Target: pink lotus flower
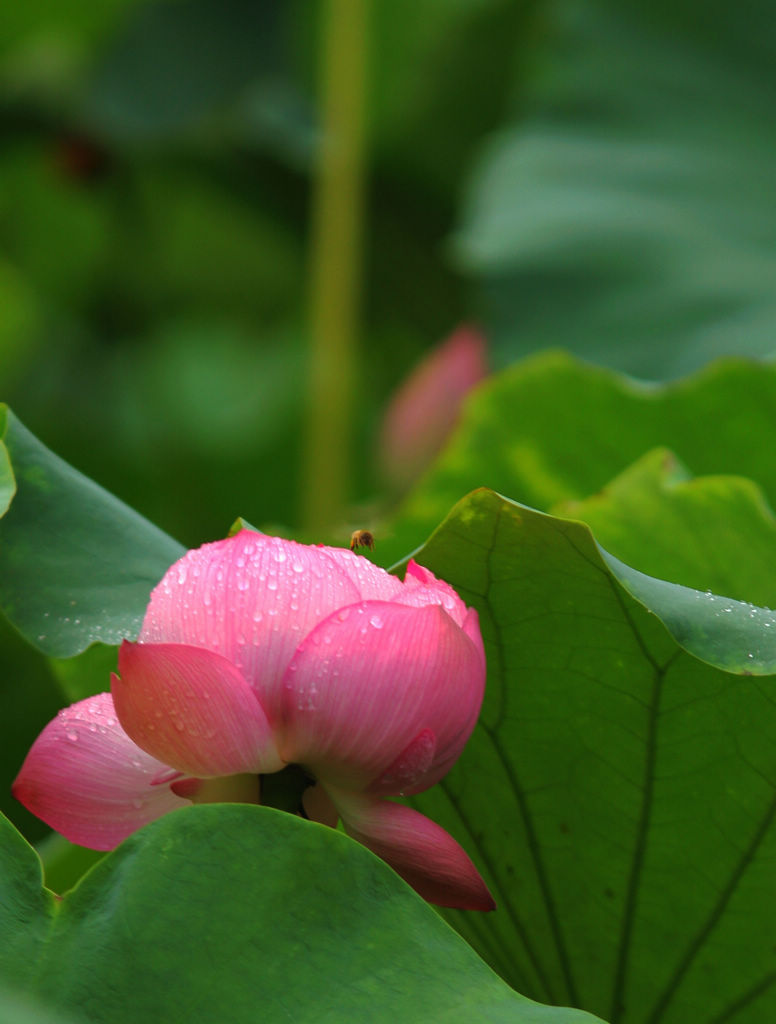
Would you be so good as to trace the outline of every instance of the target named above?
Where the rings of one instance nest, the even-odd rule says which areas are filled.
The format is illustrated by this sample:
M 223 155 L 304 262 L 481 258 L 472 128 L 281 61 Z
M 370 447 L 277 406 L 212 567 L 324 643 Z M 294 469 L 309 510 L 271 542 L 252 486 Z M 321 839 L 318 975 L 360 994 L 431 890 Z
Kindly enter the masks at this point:
M 463 402 L 468 394 L 488 373 L 487 344 L 482 332 L 470 325 L 462 325 L 440 344 L 433 348 L 406 378 L 392 398 L 383 419 L 378 449 L 381 472 L 388 482 L 399 490 L 405 489 L 418 478 L 444 446 L 459 418 Z
M 307 817 L 332 825 L 341 817 L 347 832 L 381 856 L 426 899 L 444 905 L 486 910 L 495 904 L 468 856 L 444 830 L 416 811 L 385 799 L 390 795 L 419 793 L 439 780 L 458 758 L 476 722 L 484 691 L 485 661 L 476 612 L 467 608 L 451 587 L 411 561 L 404 582 L 347 550 L 303 545 L 245 530 L 232 537 L 189 552 L 169 570 L 153 592 L 137 643 L 123 642 L 110 691 L 67 707 L 43 730 L 27 756 L 12 790 L 23 804 L 71 841 L 97 849 L 109 850 L 140 826 L 185 803 L 221 800 L 260 801 L 260 777 L 299 765 L 309 783 L 302 797 Z

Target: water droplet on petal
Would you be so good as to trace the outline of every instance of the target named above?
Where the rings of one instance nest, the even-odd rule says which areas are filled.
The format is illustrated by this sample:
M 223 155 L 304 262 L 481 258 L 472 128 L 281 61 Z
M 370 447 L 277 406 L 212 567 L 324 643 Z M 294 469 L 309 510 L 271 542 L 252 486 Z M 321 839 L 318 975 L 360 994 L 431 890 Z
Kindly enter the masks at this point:
M 66 736 L 67 740 L 74 743 L 78 741 L 78 735 L 76 731 L 71 730 L 66 731 Z
M 373 628 L 378 629 L 382 629 L 384 622 L 381 616 L 375 614 L 370 617 L 370 623 Z

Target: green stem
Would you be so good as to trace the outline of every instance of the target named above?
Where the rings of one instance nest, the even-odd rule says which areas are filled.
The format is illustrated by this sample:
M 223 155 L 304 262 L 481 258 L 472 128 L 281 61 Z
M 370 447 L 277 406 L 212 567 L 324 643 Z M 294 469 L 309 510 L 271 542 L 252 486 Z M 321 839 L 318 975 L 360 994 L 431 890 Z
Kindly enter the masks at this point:
M 349 491 L 353 427 L 355 371 L 358 360 L 357 338 L 361 283 L 360 266 L 364 203 L 365 99 L 368 0 L 327 0 L 321 51 L 321 120 L 322 134 L 313 198 L 311 234 L 311 264 L 309 402 L 303 472 L 303 524 L 313 533 L 332 529 L 340 521 Z

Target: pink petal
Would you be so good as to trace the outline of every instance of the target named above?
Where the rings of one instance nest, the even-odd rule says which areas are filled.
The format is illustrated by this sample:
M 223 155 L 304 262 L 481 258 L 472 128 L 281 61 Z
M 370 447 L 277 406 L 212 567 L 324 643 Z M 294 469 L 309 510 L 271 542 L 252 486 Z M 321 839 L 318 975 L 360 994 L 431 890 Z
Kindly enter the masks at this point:
M 323 549 L 329 558 L 333 560 L 346 575 L 356 589 L 358 595 L 353 603 L 366 600 L 391 600 L 397 598 L 404 589 L 401 581 L 363 556 L 357 555 L 348 549 L 327 547 Z
M 259 696 L 271 722 L 279 710 L 281 678 L 298 644 L 317 623 L 338 608 L 359 600 L 360 595 L 356 585 L 327 548 L 305 545 L 244 530 L 234 536 L 193 550 L 172 566 L 152 594 L 139 639 L 143 642 L 188 644 L 219 653 L 235 664 Z
M 486 342 L 480 330 L 464 324 L 438 346 L 413 370 L 392 399 L 383 419 L 378 456 L 384 476 L 397 488 L 405 488 L 418 477 L 444 445 L 457 421 L 464 398 L 488 373 Z
M 366 602 L 340 610 L 315 628 L 298 648 L 284 678 L 284 727 L 280 750 L 284 759 L 305 765 L 322 781 L 354 790 L 364 788 L 384 773 L 424 729 L 433 731 L 437 749 L 427 773 L 405 790 L 413 793 L 428 786 L 427 777 L 438 777 L 438 765 L 450 766 L 460 753 L 476 722 L 484 691 L 485 668 L 480 650 L 438 605 L 414 608 L 395 603 Z
M 225 658 L 205 649 L 178 644 L 131 643 L 125 640 L 119 651 L 119 675 L 112 676 L 112 691 L 117 713 L 123 726 L 135 742 L 149 753 L 184 773 L 204 777 L 275 771 L 282 767 L 267 718 L 253 691 L 235 666 Z
M 410 560 L 406 572 L 403 590 L 395 599 L 401 603 L 418 607 L 429 604 L 439 604 L 459 626 L 463 626 L 469 610 L 453 588 L 445 582 L 436 578 L 430 571 Z
M 376 780 L 369 785 L 368 792 L 372 795 L 387 795 L 414 791 L 414 787 L 423 782 L 434 764 L 436 749 L 436 737 L 432 729 L 426 728 L 418 734 L 392 764 L 388 766 Z M 422 788 L 427 788 L 424 784 Z
M 330 789 L 330 794 L 341 815 L 347 833 L 385 861 L 426 900 L 441 906 L 484 911 L 494 910 L 496 905 L 482 878 L 461 846 L 441 827 L 415 810 L 389 801 L 371 801 Z
M 135 745 L 119 724 L 110 694 L 103 693 L 79 702 L 61 711 L 45 728 L 32 746 L 12 787 L 15 797 L 29 810 L 72 842 L 98 850 L 110 850 L 140 827 L 168 812 L 189 803 L 171 792 L 169 785 L 153 785 L 153 778 L 167 767 Z

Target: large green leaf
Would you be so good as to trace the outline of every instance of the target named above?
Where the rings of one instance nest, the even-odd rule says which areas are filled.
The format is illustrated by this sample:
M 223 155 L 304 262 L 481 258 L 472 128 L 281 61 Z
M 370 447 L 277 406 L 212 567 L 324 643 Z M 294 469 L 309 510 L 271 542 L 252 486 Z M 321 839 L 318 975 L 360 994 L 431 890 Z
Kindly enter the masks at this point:
M 528 351 L 562 344 L 593 360 L 658 380 L 684 373 L 723 353 L 766 355 L 774 351 L 776 257 L 771 243 L 776 225 L 770 175 L 776 153 L 771 125 L 776 23 L 768 0 L 751 0 L 743 6 L 708 3 L 700 19 L 693 0 L 658 5 L 650 0 L 579 2 L 575 0 L 552 0 L 544 5 L 545 25 L 553 25 L 533 65 L 542 68 L 518 97 L 517 118 L 487 141 L 476 164 L 456 241 L 459 261 L 480 287 L 494 347 L 504 362 Z
M 39 1003 L 0 986 L 0 1019 L 13 1024 L 87 1024 L 82 1017 L 64 1016 L 48 1007 L 43 1006 Z
M 748 479 L 731 476 L 692 477 L 676 457 L 665 449 L 655 449 L 634 463 L 599 492 L 581 501 L 560 502 L 550 510 L 555 514 L 584 521 L 592 530 L 599 544 L 622 560 L 658 578 L 675 580 L 696 588 L 767 606 L 776 606 L 776 576 L 770 568 L 776 564 L 776 519 L 758 486 Z
M 749 477 L 762 486 L 767 500 L 776 506 L 776 462 L 771 455 L 776 436 L 773 410 L 776 406 L 776 366 L 739 360 L 723 360 L 684 380 L 660 386 L 645 386 L 608 370 L 592 367 L 564 353 L 547 353 L 527 359 L 490 379 L 471 397 L 460 425 L 444 454 L 406 502 L 392 537 L 379 538 L 381 558 L 398 559 L 432 531 L 460 497 L 478 486 L 486 486 L 536 508 L 549 510 L 559 502 L 583 499 L 599 491 L 649 450 L 663 445 L 671 449 L 693 474 L 733 474 Z M 668 579 L 691 582 L 665 571 Z
M 0 747 L 0 812 L 6 814 L 32 840 L 37 840 L 48 832 L 48 828 L 14 799 L 10 791 L 10 781 L 16 776 L 31 745 L 40 731 L 55 714 L 62 704 L 61 693 L 44 658 L 32 649 L 0 616 L 0 721 L 3 725 Z M 104 676 L 102 689 L 106 688 Z
M 773 670 L 774 642 L 749 605 L 710 608 L 736 625 L 725 633 L 681 635 L 682 621 L 703 622 L 705 595 L 644 577 L 602 554 L 585 525 L 538 513 L 482 489 L 461 501 L 416 557 L 449 582 L 479 611 L 490 665 L 482 718 L 459 763 L 440 785 L 414 799 L 419 807 L 457 835 L 486 872 L 500 910 L 488 918 L 449 913 L 456 926 L 507 981 L 535 998 L 582 1006 L 618 1024 L 759 1023 L 776 1017 L 776 921 L 771 909 L 776 898 L 776 678 L 750 675 L 754 644 L 763 656 L 756 671 Z
M 58 458 L 41 444 L 4 405 L 0 409 L 0 434 L 4 456 L 11 464 L 17 489 L 7 513 L 0 521 L 0 606 L 9 620 L 40 651 L 63 658 L 76 654 L 95 642 L 117 644 L 123 637 L 136 635 L 152 588 L 172 563 L 184 552 L 180 545 L 128 507 Z
M 382 862 L 340 833 L 267 808 L 215 805 L 187 808 L 167 816 L 131 837 L 60 901 L 41 887 L 38 860 L 6 822 L 0 839 L 0 970 L 3 980 L 55 1009 L 106 1024 L 135 1024 L 139 1021 L 231 1022 L 284 1021 L 338 1024 L 342 1021 L 487 1021 L 520 1024 L 594 1024 L 586 1013 L 537 1005 L 512 991 L 479 960 L 467 945 Z

